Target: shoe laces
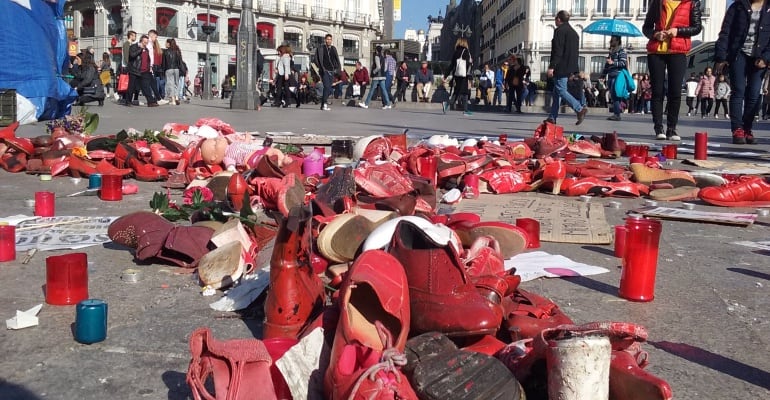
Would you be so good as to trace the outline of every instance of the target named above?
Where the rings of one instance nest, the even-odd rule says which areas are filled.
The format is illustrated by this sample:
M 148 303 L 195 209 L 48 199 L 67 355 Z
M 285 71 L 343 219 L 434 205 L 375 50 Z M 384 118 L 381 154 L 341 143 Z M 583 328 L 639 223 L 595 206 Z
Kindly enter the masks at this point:
M 375 326 L 384 348 L 379 362 L 371 366 L 359 376 L 347 400 L 354 400 L 361 385 L 367 378 L 373 382 L 381 377 L 380 372 L 391 373 L 395 378 L 396 382 L 401 383 L 401 377 L 397 369 L 407 364 L 407 358 L 405 354 L 394 347 L 392 343 L 392 335 L 386 327 L 379 321 L 375 321 Z

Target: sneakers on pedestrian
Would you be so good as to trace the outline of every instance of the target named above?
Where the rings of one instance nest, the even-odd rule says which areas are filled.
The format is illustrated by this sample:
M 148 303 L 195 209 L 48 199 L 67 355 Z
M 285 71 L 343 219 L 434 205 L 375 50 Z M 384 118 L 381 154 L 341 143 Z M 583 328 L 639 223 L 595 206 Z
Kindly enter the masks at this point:
M 667 138 L 666 134 L 660 132 L 656 134 L 656 140 L 666 140 Z
M 676 130 L 672 129 L 669 128 L 666 133 L 666 139 L 672 141 L 680 141 L 681 139 L 681 137 L 677 134 Z
M 747 142 L 745 133 L 743 129 L 742 128 L 738 128 L 732 132 L 732 144 L 746 144 Z
M 756 140 L 751 131 L 747 131 L 749 132 L 745 132 L 745 139 L 747 144 L 756 144 Z
M 359 101 L 358 106 L 361 108 L 368 109 L 368 105 L 364 104 L 366 103 L 360 102 Z
M 687 115 L 688 117 L 692 115 L 691 112 L 688 112 Z
M 391 109 L 392 107 L 392 105 L 386 105 L 381 108 L 384 110 Z
M 323 107 L 322 105 L 321 110 L 325 111 L 329 111 L 332 109 L 327 105 L 329 104 L 323 104 Z
M 621 117 L 618 115 L 613 115 L 609 117 L 608 116 L 607 120 L 614 121 L 621 121 Z
M 169 101 L 165 99 L 161 99 L 157 101 L 157 104 L 160 105 L 165 105 L 169 104 Z

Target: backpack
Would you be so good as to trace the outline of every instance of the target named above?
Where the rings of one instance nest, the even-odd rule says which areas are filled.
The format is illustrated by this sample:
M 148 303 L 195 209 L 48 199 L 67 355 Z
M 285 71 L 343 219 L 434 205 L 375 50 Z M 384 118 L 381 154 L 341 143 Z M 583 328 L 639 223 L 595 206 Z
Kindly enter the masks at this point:
M 454 76 L 461 77 L 466 77 L 467 75 L 467 64 L 466 60 L 462 58 L 465 53 L 466 49 L 463 49 L 459 58 L 457 58 L 456 63 L 456 67 L 454 72 Z

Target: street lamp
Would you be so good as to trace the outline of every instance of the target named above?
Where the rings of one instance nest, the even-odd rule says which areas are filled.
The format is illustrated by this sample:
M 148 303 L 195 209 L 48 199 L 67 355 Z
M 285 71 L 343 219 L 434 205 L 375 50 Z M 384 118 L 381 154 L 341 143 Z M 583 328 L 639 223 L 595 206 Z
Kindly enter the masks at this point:
M 216 31 L 216 26 L 210 25 L 210 0 L 207 0 L 207 18 L 206 23 L 202 27 L 202 31 L 206 36 L 206 53 L 204 67 L 204 77 L 203 98 L 207 100 L 211 100 L 211 68 L 209 64 L 210 60 L 210 35 Z
M 471 25 L 462 25 L 462 26 L 457 23 L 456 23 L 454 29 L 453 27 L 453 31 L 454 35 L 464 37 L 470 37 L 472 33 L 470 26 Z

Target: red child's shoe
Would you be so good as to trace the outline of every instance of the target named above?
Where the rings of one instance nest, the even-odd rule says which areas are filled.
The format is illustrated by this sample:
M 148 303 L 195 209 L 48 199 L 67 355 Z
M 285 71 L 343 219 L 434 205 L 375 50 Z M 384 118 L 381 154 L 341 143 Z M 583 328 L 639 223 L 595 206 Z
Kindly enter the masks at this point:
M 770 206 L 770 185 L 764 178 L 757 176 L 744 176 L 734 181 L 718 187 L 709 187 L 701 189 L 699 195 L 702 200 L 710 204 L 728 207 L 765 207 Z

